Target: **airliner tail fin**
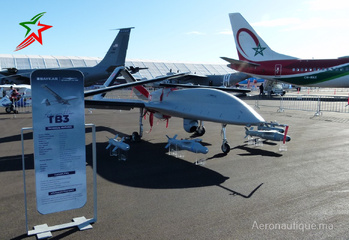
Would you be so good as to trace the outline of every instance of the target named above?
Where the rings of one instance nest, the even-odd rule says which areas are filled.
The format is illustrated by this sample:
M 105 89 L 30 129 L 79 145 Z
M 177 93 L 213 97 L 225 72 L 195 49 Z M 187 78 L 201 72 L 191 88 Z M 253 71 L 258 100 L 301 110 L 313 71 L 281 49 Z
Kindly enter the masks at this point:
M 239 58 L 239 60 L 244 61 L 250 62 L 269 61 L 276 60 L 295 59 L 297 58 L 278 53 L 272 50 L 265 42 L 255 31 L 249 23 L 245 19 L 240 13 L 230 13 L 229 15 L 232 28 L 234 34 L 234 38 Z

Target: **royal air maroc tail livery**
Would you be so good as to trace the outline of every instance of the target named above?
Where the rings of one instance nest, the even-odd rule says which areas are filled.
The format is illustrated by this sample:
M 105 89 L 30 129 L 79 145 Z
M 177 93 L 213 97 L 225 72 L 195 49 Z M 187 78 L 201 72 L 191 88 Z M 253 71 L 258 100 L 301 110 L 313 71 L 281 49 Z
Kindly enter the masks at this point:
M 272 50 L 254 30 L 248 22 L 243 17 L 240 13 L 230 13 L 229 15 L 239 58 L 239 60 L 223 57 L 222 58 L 230 63 L 228 66 L 233 69 L 242 72 L 261 78 L 272 80 L 276 80 L 296 85 L 304 86 L 323 87 L 349 87 L 349 57 L 345 57 L 336 59 L 302 59 L 278 53 Z

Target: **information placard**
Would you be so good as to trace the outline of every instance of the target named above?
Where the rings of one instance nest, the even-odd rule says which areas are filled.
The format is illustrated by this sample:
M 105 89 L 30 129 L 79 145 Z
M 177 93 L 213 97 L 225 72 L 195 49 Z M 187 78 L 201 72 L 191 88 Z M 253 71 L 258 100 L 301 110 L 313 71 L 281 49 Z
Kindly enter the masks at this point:
M 36 70 L 31 74 L 33 129 L 34 149 L 34 158 L 36 185 L 37 209 L 41 214 L 46 214 L 79 208 L 85 205 L 87 197 L 86 190 L 86 163 L 85 140 L 84 86 L 84 78 L 82 72 L 71 70 Z

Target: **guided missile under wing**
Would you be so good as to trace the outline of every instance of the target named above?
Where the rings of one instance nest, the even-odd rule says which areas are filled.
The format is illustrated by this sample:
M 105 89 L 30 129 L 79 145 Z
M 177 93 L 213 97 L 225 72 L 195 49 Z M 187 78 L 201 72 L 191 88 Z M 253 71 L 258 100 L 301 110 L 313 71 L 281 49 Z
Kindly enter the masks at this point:
M 253 136 L 261 138 L 268 140 L 275 141 L 282 141 L 285 139 L 286 143 L 287 142 L 291 140 L 290 136 L 283 134 L 276 130 L 256 130 L 258 131 L 253 130 L 253 126 L 249 129 L 245 127 L 246 132 L 245 130 L 246 135 L 245 137 L 249 136 Z
M 194 139 L 188 140 L 186 139 L 182 140 L 176 139 L 177 135 L 176 135 L 172 138 L 171 138 L 166 135 L 166 136 L 168 139 L 168 143 L 165 147 L 165 148 L 169 148 L 172 145 L 177 147 L 182 150 L 185 150 L 190 151 L 196 153 L 200 153 L 207 154 L 209 150 L 208 149 L 207 147 L 201 145 L 200 142 L 203 140 L 199 139 Z

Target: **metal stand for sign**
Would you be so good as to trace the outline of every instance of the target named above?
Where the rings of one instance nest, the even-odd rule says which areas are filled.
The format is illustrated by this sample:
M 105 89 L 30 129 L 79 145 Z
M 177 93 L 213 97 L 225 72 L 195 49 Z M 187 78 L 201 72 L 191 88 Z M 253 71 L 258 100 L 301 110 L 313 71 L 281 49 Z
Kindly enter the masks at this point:
M 73 222 L 52 226 L 45 224 L 34 226 L 34 230 L 29 231 L 28 226 L 27 204 L 26 183 L 25 167 L 24 152 L 24 141 L 23 132 L 26 131 L 33 130 L 33 128 L 31 127 L 22 128 L 21 131 L 22 153 L 23 178 L 24 184 L 24 199 L 25 209 L 26 227 L 26 231 L 28 236 L 33 235 L 37 235 L 37 238 L 40 239 L 52 237 L 51 231 L 54 231 L 68 228 L 77 227 L 81 230 L 91 229 L 92 227 L 91 223 L 95 223 L 97 220 L 97 191 L 96 174 L 97 170 L 96 159 L 96 128 L 94 124 L 85 124 L 85 127 L 92 127 L 92 147 L 93 169 L 93 187 L 94 197 L 93 195 L 94 201 L 94 217 L 91 219 L 87 219 L 84 217 L 73 218 Z
M 178 148 L 178 145 L 176 144 L 170 144 L 169 149 L 168 147 L 169 151 L 168 154 L 171 156 L 173 156 L 177 158 L 184 158 L 184 154 L 182 150 Z

